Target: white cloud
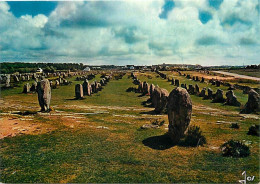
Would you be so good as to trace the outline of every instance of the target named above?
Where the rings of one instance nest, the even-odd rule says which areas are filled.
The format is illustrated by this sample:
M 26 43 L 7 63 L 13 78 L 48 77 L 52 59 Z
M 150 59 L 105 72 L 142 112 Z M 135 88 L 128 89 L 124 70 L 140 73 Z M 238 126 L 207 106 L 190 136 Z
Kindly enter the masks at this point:
M 232 0 L 224 0 L 219 9 L 217 10 L 209 6 L 207 0 L 176 1 L 173 10 L 168 13 L 168 19 L 162 19 L 158 18 L 165 1 L 161 0 L 159 1 L 124 1 L 64 2 L 60 2 L 54 11 L 47 17 L 44 15 L 31 16 L 26 14 L 17 19 L 9 10 L 8 4 L 4 2 L 0 2 L 0 20 L 1 18 L 0 31 L 1 35 L 0 42 L 0 49 L 4 51 L 4 58 L 9 58 L 16 55 L 21 55 L 25 58 L 42 60 L 49 57 L 53 60 L 70 59 L 81 61 L 101 62 L 124 63 L 134 62 L 143 64 L 166 62 L 184 62 L 198 63 L 209 65 L 209 60 L 212 65 L 219 64 L 240 64 L 246 61 L 249 63 L 258 63 L 260 49 L 259 36 L 259 12 L 256 11 L 257 0 L 244 1 Z M 199 11 L 207 11 L 213 16 L 206 24 L 202 24 L 199 18 Z

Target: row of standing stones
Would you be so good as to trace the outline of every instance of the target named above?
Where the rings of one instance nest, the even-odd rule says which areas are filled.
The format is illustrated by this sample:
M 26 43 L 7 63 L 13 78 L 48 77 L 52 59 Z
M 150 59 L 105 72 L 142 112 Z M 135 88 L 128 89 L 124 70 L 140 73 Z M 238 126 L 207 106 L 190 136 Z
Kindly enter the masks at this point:
M 85 96 L 91 96 L 91 94 L 96 93 L 99 91 L 101 91 L 105 85 L 109 82 L 112 77 L 112 75 L 107 75 L 109 76 L 103 76 L 105 77 L 101 79 L 100 82 L 95 81 L 90 84 L 88 80 L 88 79 L 90 80 L 92 79 L 96 76 L 94 76 L 90 78 L 78 78 L 75 80 L 84 80 L 83 84 L 76 84 L 75 87 L 75 98 L 77 99 L 81 99 Z
M 150 85 L 146 82 L 142 82 L 132 73 L 131 75 L 134 80 L 134 84 L 138 85 L 137 91 L 142 93 L 146 95 L 150 95 L 150 100 L 152 105 L 155 109 L 155 113 L 160 113 L 166 110 L 168 114 L 169 125 L 168 128 L 168 133 L 174 143 L 178 143 L 183 136 L 190 123 L 192 111 L 192 103 L 191 98 L 189 94 L 185 88 L 177 87 L 169 93 L 166 89 L 158 87 L 153 84 Z
M 51 89 L 55 89 L 60 85 L 68 85 L 72 83 L 65 78 L 70 77 L 77 75 L 82 75 L 86 73 L 87 72 L 76 72 L 72 74 L 62 72 L 62 73 L 57 72 L 59 73 L 46 74 L 38 75 L 35 73 L 28 75 L 26 80 L 30 81 L 30 75 L 32 80 L 33 78 L 35 81 L 34 80 L 31 86 L 28 82 L 23 87 L 23 93 L 37 92 L 38 96 L 38 101 L 41 108 L 41 111 L 50 111 L 51 93 Z M 10 87 L 10 75 L 6 75 L 5 77 L 5 81 L 6 83 L 5 87 Z M 58 78 L 53 81 L 50 81 L 44 77 L 54 77 L 58 76 Z M 16 80 L 13 81 L 15 82 L 19 82 L 19 79 L 17 75 L 13 75 L 13 76 Z M 95 78 L 95 74 L 92 73 L 88 76 L 93 76 L 93 74 Z M 101 79 L 104 81 L 106 80 Z M 21 76 L 19 77 L 24 77 L 22 76 Z M 1 80 L 3 80 L 2 77 Z
M 181 84 L 181 87 L 186 89 L 190 95 L 198 95 L 199 97 L 203 97 L 203 99 L 210 99 L 215 103 L 224 103 L 227 105 L 240 107 L 241 105 L 234 93 L 233 90 L 238 89 L 243 90 L 243 94 L 248 94 L 248 101 L 244 106 L 244 107 L 241 111 L 241 113 L 250 113 L 259 112 L 260 110 L 260 96 L 258 92 L 256 92 L 260 90 L 257 88 L 251 88 L 247 86 L 237 85 L 239 84 L 232 85 L 229 83 L 223 82 L 218 80 L 210 79 L 209 81 L 212 85 L 216 85 L 216 87 L 220 87 L 220 85 L 229 86 L 228 90 L 225 95 L 226 95 L 226 99 L 224 98 L 224 94 L 223 90 L 219 89 L 218 88 L 215 94 L 214 94 L 212 89 L 210 88 L 204 88 L 200 91 L 198 84 L 194 85 L 188 85 L 188 88 L 186 84 Z M 198 76 L 194 76 L 192 77 L 188 74 L 181 74 L 181 72 L 178 72 L 180 76 L 186 76 L 187 79 L 190 79 L 203 83 L 205 82 L 205 80 L 202 76 L 201 81 Z M 169 83 L 171 81 L 171 84 L 176 86 L 179 87 L 180 83 L 179 79 L 174 79 L 173 76 L 170 80 L 169 76 L 168 79 Z M 159 74 L 162 78 L 167 79 L 167 75 L 159 71 L 154 71 Z M 206 90 L 208 93 L 208 95 L 206 95 Z
M 213 100 L 213 102 L 224 102 L 228 105 L 240 106 L 241 105 L 238 101 L 232 90 L 229 90 L 226 94 L 227 99 L 224 99 L 223 95 L 223 91 L 220 89 L 217 90 L 216 94 L 213 94 L 213 92 L 209 87 L 208 91 L 208 95 L 206 97 L 206 88 L 204 88 L 200 91 L 198 86 L 196 83 L 195 88 L 193 85 L 189 85 L 189 89 L 187 89 L 186 84 L 181 84 L 181 87 L 179 87 L 179 83 L 180 83 L 178 79 L 172 79 L 172 83 L 177 87 L 170 92 L 170 95 L 167 90 L 153 84 L 149 84 L 145 81 L 146 82 L 141 82 L 134 73 L 131 73 L 131 77 L 134 79 L 133 83 L 139 86 L 138 87 L 137 92 L 142 93 L 145 95 L 149 95 L 151 104 L 155 109 L 153 110 L 157 113 L 160 113 L 164 111 L 168 112 L 169 128 L 169 134 L 172 140 L 177 143 L 184 134 L 189 124 L 191 119 L 192 109 L 192 102 L 189 94 L 196 94 L 202 97 Z M 255 90 L 251 89 L 248 94 L 248 101 L 244 108 L 241 112 L 244 113 L 258 112 L 260 105 L 259 95 Z M 166 79 L 166 75 L 161 73 L 160 76 Z

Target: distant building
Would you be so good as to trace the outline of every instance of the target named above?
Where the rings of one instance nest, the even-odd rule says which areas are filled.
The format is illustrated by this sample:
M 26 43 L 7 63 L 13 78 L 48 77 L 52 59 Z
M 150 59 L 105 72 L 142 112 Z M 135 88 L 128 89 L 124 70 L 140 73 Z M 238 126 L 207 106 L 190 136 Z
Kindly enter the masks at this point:
M 90 69 L 91 68 L 87 67 L 82 71 L 90 71 Z
M 38 68 L 36 72 L 37 73 L 43 73 L 43 69 L 39 68 Z

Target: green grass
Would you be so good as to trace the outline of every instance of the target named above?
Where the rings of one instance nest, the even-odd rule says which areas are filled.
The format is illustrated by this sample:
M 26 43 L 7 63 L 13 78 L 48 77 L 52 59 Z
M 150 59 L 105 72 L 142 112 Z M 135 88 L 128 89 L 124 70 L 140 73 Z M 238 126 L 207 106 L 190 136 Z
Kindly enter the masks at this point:
M 72 85 L 66 86 L 61 86 L 57 89 L 52 90 L 52 100 L 51 105 L 57 110 L 61 110 L 67 113 L 79 113 L 95 112 L 99 110 L 104 110 L 108 113 L 92 115 L 85 115 L 83 120 L 84 126 L 77 128 L 71 128 L 62 124 L 65 120 L 69 123 L 76 123 L 69 119 L 63 119 L 59 117 L 51 119 L 47 116 L 35 115 L 35 121 L 47 123 L 58 129 L 49 133 L 34 135 L 22 135 L 1 139 L 0 145 L 1 169 L 0 181 L 6 183 L 68 183 L 110 183 L 128 182 L 141 183 L 174 183 L 178 182 L 229 183 L 236 183 L 242 178 L 241 174 L 245 169 L 248 175 L 256 175 L 255 183 L 259 182 L 259 137 L 246 135 L 248 128 L 253 124 L 260 123 L 254 119 L 243 119 L 237 114 L 233 114 L 213 116 L 209 114 L 203 114 L 198 110 L 194 109 L 191 124 L 200 126 L 203 134 L 207 140 L 207 144 L 202 147 L 195 148 L 178 145 L 165 147 L 164 142 L 160 141 L 167 131 L 163 125 L 158 129 L 139 130 L 141 125 L 149 123 L 151 118 L 161 118 L 168 123 L 167 115 L 158 116 L 142 114 L 153 110 L 153 108 L 144 108 L 141 103 L 149 98 L 133 92 L 126 92 L 126 88 L 135 86 L 127 74 L 120 80 L 112 80 L 99 92 L 82 100 L 74 100 L 74 87 L 76 83 L 82 83 L 71 78 Z M 219 149 L 212 149 L 211 147 L 218 147 L 229 139 L 243 140 L 250 141 L 251 156 L 244 158 L 228 158 L 222 157 Z M 21 94 L 21 87 L 4 91 L 2 96 L 3 100 L 24 105 L 15 110 L 40 110 L 37 101 L 37 94 Z M 238 113 L 239 109 L 235 107 L 231 107 L 213 103 L 209 100 L 203 100 L 199 97 L 191 95 L 194 106 L 202 105 L 227 112 Z M 174 87 L 168 82 L 160 78 L 156 78 L 154 73 L 148 73 L 152 76 L 152 80 L 143 75 L 139 77 L 142 81 L 157 84 L 170 92 Z M 241 127 L 237 130 L 231 129 L 229 124 L 216 124 L 217 121 L 223 121 L 238 122 Z M 248 95 L 243 95 L 241 91 L 236 91 L 237 96 L 241 102 L 245 103 Z M 183 77 L 173 76 L 180 79 L 181 83 L 194 84 L 196 83 Z M 16 107 L 1 107 L 3 113 Z M 98 129 L 97 126 L 105 126 L 109 129 Z M 200 88 L 206 85 L 199 83 Z M 213 91 L 218 89 L 212 86 Z M 95 80 L 100 80 L 98 75 Z M 84 107 L 91 107 L 90 109 Z

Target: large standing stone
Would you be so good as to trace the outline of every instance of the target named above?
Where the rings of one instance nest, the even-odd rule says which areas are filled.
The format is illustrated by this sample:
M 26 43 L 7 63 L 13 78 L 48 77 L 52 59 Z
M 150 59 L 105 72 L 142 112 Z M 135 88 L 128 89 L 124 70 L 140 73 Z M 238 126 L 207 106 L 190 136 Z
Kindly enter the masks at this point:
M 83 98 L 83 88 L 81 84 L 76 84 L 75 87 L 75 95 L 76 99 L 80 99 Z
M 205 80 L 204 77 L 202 77 L 201 80 L 202 84 Z
M 37 83 L 37 90 L 36 90 L 38 94 L 38 98 L 39 104 L 41 107 L 41 111 L 45 111 L 45 110 L 49 111 L 50 109 L 51 93 L 51 89 L 50 84 L 48 79 L 45 79 L 41 80 L 41 81 Z
M 199 81 L 199 77 L 197 75 L 196 77 L 196 81 Z
M 218 89 L 213 100 L 213 102 L 221 103 L 225 101 L 224 97 L 223 96 L 223 90 L 219 89 Z
M 23 88 L 23 93 L 29 93 L 30 91 L 31 86 L 30 85 L 29 83 L 26 83 Z
M 246 104 L 245 105 L 244 110 L 243 108 L 242 113 L 249 113 L 256 112 L 260 111 L 260 96 L 255 90 L 251 89 L 248 94 L 248 100 Z
M 191 119 L 192 109 L 192 102 L 190 96 L 187 91 L 186 89 L 181 88 L 177 88 L 173 89 L 169 96 L 168 101 L 168 109 L 169 129 L 169 134 L 174 143 L 178 143 L 181 138 L 183 137 L 184 133 L 188 127 L 189 124 Z
M 236 96 L 235 96 L 233 91 L 232 90 L 228 90 L 230 91 L 226 92 L 226 98 L 227 96 L 226 103 L 227 105 L 236 106 L 240 106 L 241 105 L 238 101 Z

